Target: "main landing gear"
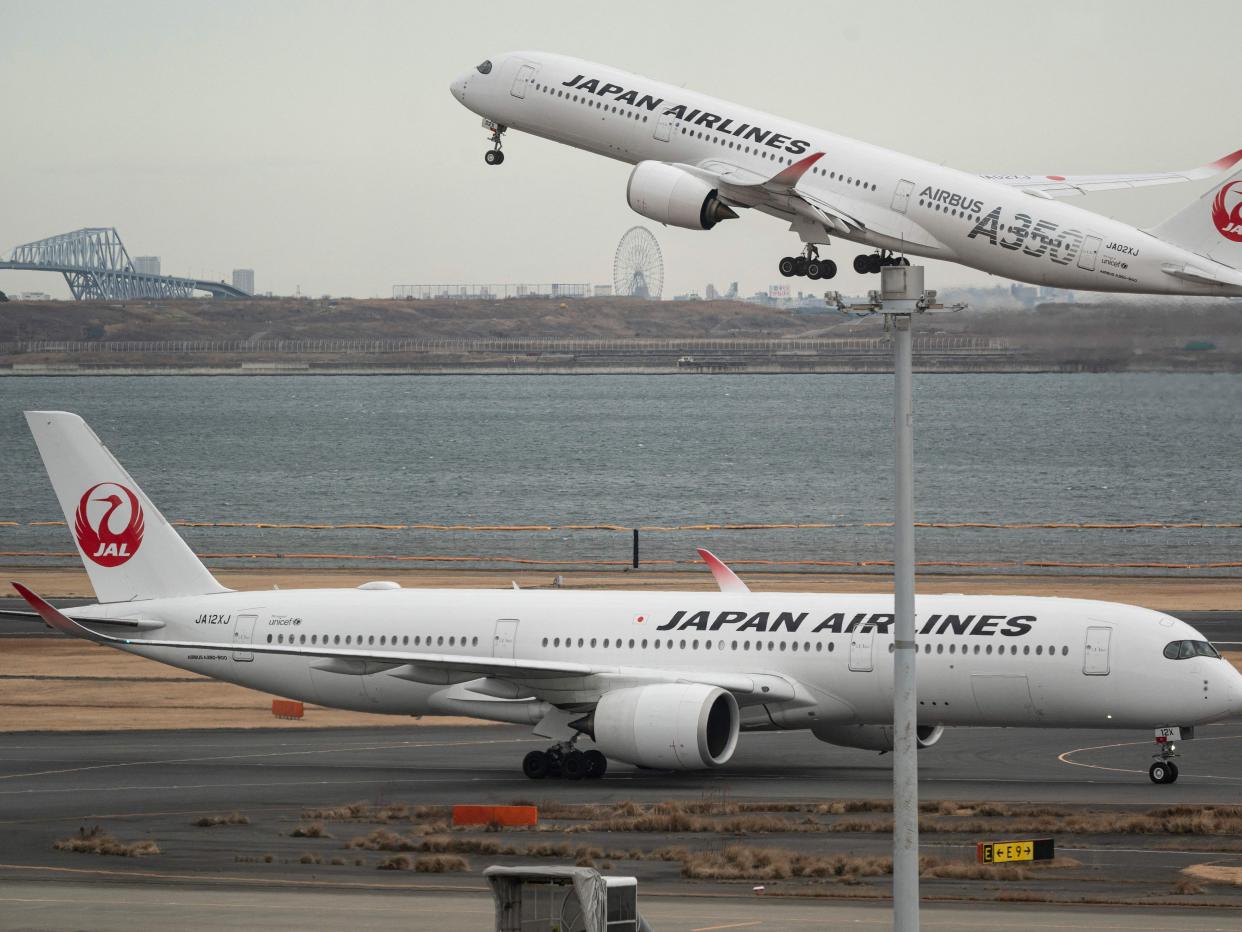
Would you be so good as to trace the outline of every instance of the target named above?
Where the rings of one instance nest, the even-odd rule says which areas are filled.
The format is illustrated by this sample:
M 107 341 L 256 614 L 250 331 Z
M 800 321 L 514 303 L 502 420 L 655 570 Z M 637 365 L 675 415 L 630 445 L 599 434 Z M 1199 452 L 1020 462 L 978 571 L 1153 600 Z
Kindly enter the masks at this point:
M 492 133 L 489 138 L 493 145 L 493 148 L 485 153 L 485 162 L 490 166 L 494 166 L 502 164 L 504 160 L 504 154 L 502 150 L 502 136 L 507 128 L 498 124 L 491 124 Z
M 778 268 L 783 277 L 803 276 L 813 279 L 832 279 L 837 273 L 837 266 L 835 262 L 829 259 L 820 260 L 817 248 L 809 243 L 799 257 L 785 257 L 780 260 Z
M 859 274 L 878 274 L 882 268 L 892 266 L 910 266 L 910 261 L 905 257 L 897 257 L 886 251 L 872 254 L 861 254 L 856 256 L 853 261 L 854 271 Z
M 602 778 L 607 771 L 607 760 L 604 754 L 595 749 L 580 751 L 573 748 L 573 741 L 553 746 L 546 751 L 530 751 L 523 760 L 523 772 L 529 779 L 537 779 L 562 777 L 572 781 Z
M 1165 736 L 1156 737 L 1158 753 L 1152 756 L 1156 759 L 1149 769 L 1149 777 L 1154 784 L 1171 784 L 1177 781 L 1179 773 L 1177 764 L 1171 759 L 1180 755 L 1176 754 L 1176 745 Z

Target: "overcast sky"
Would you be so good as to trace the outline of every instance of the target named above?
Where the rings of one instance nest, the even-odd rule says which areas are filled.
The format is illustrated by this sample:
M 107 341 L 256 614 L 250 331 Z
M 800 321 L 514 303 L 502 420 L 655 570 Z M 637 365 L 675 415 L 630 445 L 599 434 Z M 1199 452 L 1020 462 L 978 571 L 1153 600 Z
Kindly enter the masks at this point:
M 624 199 L 629 166 L 512 131 L 499 169 L 484 165 L 485 132 L 448 93 L 450 79 L 485 58 L 520 47 L 557 51 L 618 66 L 970 171 L 1052 173 L 1177 169 L 1201 164 L 1242 146 L 1242 80 L 1236 67 L 1242 4 L 1236 0 L 1175 5 L 1164 2 L 819 2 L 804 4 L 621 2 L 321 2 L 254 0 L 92 2 L 0 1 L 0 249 L 85 226 L 116 226 L 132 255 L 160 255 L 164 272 L 222 279 L 236 267 L 254 267 L 259 291 L 387 297 L 398 282 L 610 281 L 614 246 L 627 228 L 641 222 L 656 232 L 666 258 L 665 296 L 738 279 L 745 294 L 777 281 L 776 260 L 800 247 L 781 222 L 758 215 L 707 232 L 660 228 L 630 212 Z M 1076 203 L 1143 226 L 1156 222 L 1206 189 L 1204 183 L 1154 190 L 1097 194 Z M 0 290 L 69 293 L 57 275 L 0 272 Z M 988 275 L 940 266 L 928 284 L 987 283 Z M 846 268 L 857 249 L 843 242 L 830 253 Z M 845 291 L 861 290 L 865 283 L 848 270 L 837 280 Z

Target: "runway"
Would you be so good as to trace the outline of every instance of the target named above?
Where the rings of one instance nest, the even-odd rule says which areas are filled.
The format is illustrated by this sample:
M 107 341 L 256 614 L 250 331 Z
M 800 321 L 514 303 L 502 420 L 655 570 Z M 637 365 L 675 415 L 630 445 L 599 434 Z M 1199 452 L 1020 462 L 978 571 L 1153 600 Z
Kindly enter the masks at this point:
M 821 744 L 805 733 L 746 735 L 729 767 L 709 773 L 667 774 L 615 765 L 601 782 L 529 781 L 517 769 L 522 753 L 541 743 L 516 726 L 413 726 L 405 728 L 11 734 L 0 751 L 0 927 L 109 928 L 174 925 L 191 929 L 260 920 L 275 929 L 307 926 L 306 893 L 322 904 L 309 924 L 321 929 L 355 925 L 365 928 L 488 928 L 488 897 L 473 874 L 438 877 L 347 867 L 303 867 L 294 860 L 307 844 L 287 836 L 306 807 L 339 805 L 362 799 L 424 805 L 513 801 L 602 802 L 713 798 L 815 801 L 887 797 L 891 791 L 890 757 Z M 1207 728 L 1187 749 L 1180 782 L 1172 786 L 1153 786 L 1144 773 L 1150 751 L 1146 734 L 958 728 L 920 756 L 921 798 L 1145 807 L 1191 803 L 1237 803 L 1242 796 L 1242 777 L 1235 764 L 1242 751 L 1242 723 Z M 890 915 L 882 905 L 771 899 L 759 905 L 750 896 L 733 903 L 679 880 L 675 866 L 643 861 L 635 867 L 663 929 L 711 929 L 739 921 L 760 929 L 888 924 Z M 1064 928 L 1084 921 L 1076 908 L 986 904 L 929 905 L 928 928 Z M 1140 838 L 1063 853 L 1085 863 L 1162 887 L 1180 868 L 1209 859 L 1202 853 L 1145 848 Z M 164 853 L 157 859 L 98 858 L 52 850 L 52 842 L 99 822 L 122 838 L 157 838 Z M 1225 928 L 1237 913 L 1196 910 L 1182 922 L 1181 913 L 1109 910 L 1101 928 Z M 196 817 L 236 810 L 246 813 L 254 823 L 227 831 L 191 827 Z M 962 843 L 924 835 L 924 854 L 967 859 Z M 883 855 L 889 842 L 883 833 L 850 839 L 856 852 Z M 343 839 L 370 829 L 346 825 L 326 849 L 339 853 Z M 255 862 L 264 851 L 277 851 L 276 864 L 237 863 L 242 852 Z M 417 912 L 394 894 L 419 895 Z M 474 871 L 489 862 L 472 858 Z

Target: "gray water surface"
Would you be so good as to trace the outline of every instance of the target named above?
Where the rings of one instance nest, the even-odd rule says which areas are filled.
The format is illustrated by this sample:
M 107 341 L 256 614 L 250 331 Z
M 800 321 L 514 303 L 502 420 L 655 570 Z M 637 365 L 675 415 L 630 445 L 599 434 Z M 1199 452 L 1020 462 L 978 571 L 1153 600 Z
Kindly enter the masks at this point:
M 685 525 L 707 523 L 866 523 L 891 519 L 891 376 L 740 376 L 182 377 L 0 378 L 0 439 L 6 495 L 0 517 L 22 526 L 0 529 L 0 550 L 64 551 L 71 545 L 65 528 L 31 528 L 26 522 L 61 518 L 20 411 L 60 408 L 81 413 L 171 520 L 353 523 Z M 916 376 L 916 515 L 925 521 L 1041 522 L 1237 522 L 1242 376 L 1174 374 L 969 374 Z M 192 547 L 208 553 L 308 553 L 507 556 L 556 561 L 629 559 L 629 535 L 606 532 L 453 534 L 409 531 L 325 530 L 185 529 Z M 1242 560 L 1242 532 L 1231 530 L 1086 531 L 920 530 L 917 541 L 919 561 L 1022 561 L 1206 563 Z M 731 560 L 886 560 L 890 554 L 889 530 L 848 526 L 826 530 L 701 531 L 643 535 L 646 559 L 694 559 L 694 546 L 706 545 Z

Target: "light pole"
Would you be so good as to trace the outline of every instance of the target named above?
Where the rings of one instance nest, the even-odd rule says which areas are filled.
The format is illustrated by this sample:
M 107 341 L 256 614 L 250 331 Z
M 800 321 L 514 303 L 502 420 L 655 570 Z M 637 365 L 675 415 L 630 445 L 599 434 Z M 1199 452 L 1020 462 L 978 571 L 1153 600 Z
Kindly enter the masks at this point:
M 886 331 L 892 333 L 895 384 L 894 405 L 895 473 L 894 524 L 894 548 L 893 817 L 893 881 L 894 927 L 897 932 L 917 932 L 919 925 L 919 872 L 916 635 L 914 603 L 915 574 L 914 569 L 912 352 L 912 316 L 934 310 L 961 310 L 962 304 L 947 308 L 936 303 L 936 293 L 924 291 L 924 267 L 896 265 L 881 269 L 881 290 L 870 292 L 868 304 L 845 305 L 839 293 L 830 293 L 825 299 L 842 311 L 884 314 Z

